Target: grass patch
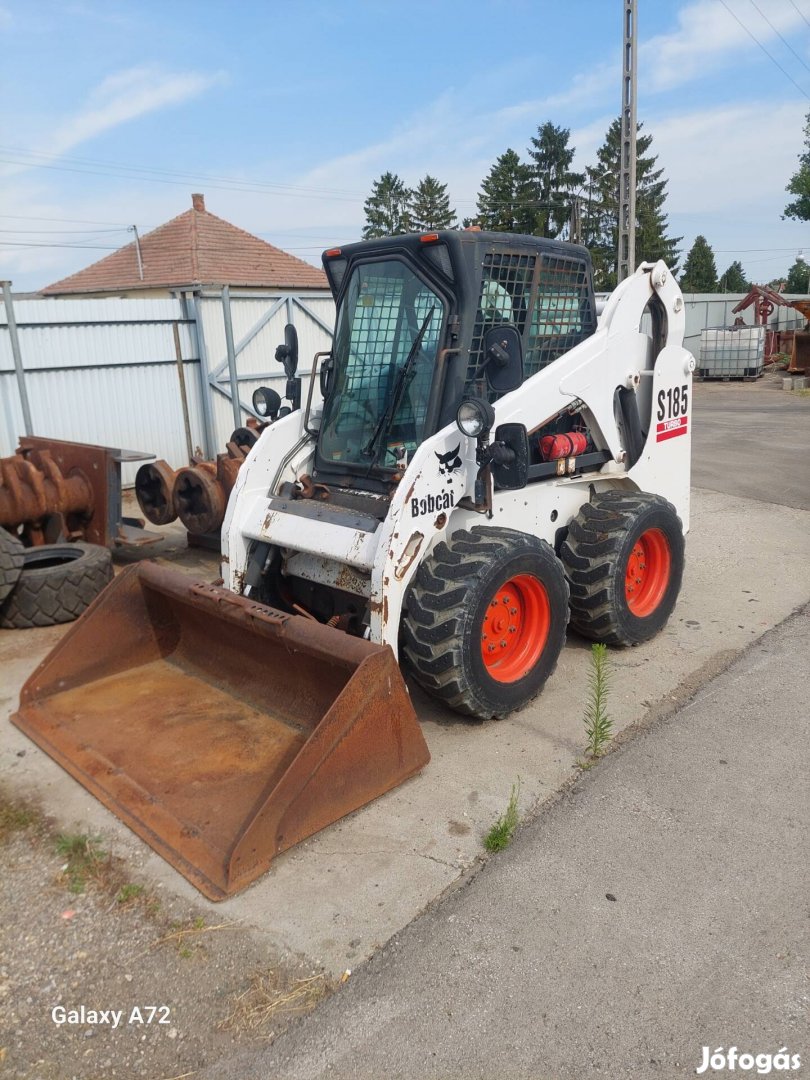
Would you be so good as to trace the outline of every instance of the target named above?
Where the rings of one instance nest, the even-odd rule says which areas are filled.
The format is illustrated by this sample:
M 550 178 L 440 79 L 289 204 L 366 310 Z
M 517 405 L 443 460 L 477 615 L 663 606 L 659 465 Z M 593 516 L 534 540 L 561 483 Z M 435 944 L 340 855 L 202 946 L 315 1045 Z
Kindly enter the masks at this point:
M 54 840 L 57 854 L 66 859 L 62 872 L 72 894 L 82 894 L 90 881 L 103 885 L 108 878 L 112 863 L 111 856 L 100 847 L 101 838 L 82 834 L 59 833 Z
M 594 643 L 591 647 L 591 667 L 589 675 L 589 695 L 584 714 L 584 720 L 587 739 L 587 750 L 592 758 L 598 758 L 603 753 L 606 745 L 612 736 L 613 723 L 607 711 L 607 702 L 612 675 L 606 644 Z
M 33 808 L 23 803 L 16 802 L 0 797 L 0 843 L 15 834 L 41 825 L 42 821 L 40 813 Z
M 143 897 L 145 891 L 145 887 L 139 884 L 127 883 L 120 888 L 116 896 L 116 901 L 119 905 L 128 906 Z
M 503 815 L 496 820 L 484 839 L 484 848 L 490 852 L 497 852 L 506 848 L 512 839 L 518 823 L 518 802 L 520 787 L 520 779 L 518 778 L 512 787 L 508 805 Z
M 271 1023 L 310 1012 L 333 988 L 333 984 L 322 972 L 305 978 L 293 979 L 280 973 L 272 971 L 268 973 L 254 973 L 247 989 L 233 999 L 231 1012 L 221 1024 L 220 1028 L 244 1032 L 250 1031 L 268 1039 L 277 1032 L 264 1030 Z

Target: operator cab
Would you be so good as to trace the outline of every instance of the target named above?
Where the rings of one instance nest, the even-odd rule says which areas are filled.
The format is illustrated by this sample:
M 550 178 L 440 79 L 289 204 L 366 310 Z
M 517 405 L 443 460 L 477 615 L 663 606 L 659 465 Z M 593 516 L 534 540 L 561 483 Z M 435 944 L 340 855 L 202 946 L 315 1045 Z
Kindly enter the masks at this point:
M 513 326 L 520 338 L 524 378 L 531 376 L 594 332 L 597 324 L 590 258 L 586 248 L 550 240 L 490 232 L 451 230 L 383 238 L 326 251 L 323 262 L 337 306 L 335 341 L 322 383 L 324 403 L 315 462 L 317 480 L 330 485 L 385 491 L 420 443 L 453 420 L 464 396 L 479 396 L 494 400 L 502 391 L 488 366 L 487 331 L 499 326 Z

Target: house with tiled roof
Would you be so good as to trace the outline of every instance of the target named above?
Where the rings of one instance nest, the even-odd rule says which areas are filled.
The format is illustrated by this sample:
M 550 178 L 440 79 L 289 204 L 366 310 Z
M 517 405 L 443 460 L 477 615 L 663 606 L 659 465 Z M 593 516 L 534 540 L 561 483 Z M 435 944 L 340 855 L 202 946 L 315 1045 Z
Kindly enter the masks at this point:
M 226 285 L 239 288 L 308 291 L 329 289 L 323 271 L 209 212 L 202 194 L 192 194 L 192 208 L 89 266 L 42 289 L 41 295 L 51 297 L 167 297 L 176 291 L 186 291 Z

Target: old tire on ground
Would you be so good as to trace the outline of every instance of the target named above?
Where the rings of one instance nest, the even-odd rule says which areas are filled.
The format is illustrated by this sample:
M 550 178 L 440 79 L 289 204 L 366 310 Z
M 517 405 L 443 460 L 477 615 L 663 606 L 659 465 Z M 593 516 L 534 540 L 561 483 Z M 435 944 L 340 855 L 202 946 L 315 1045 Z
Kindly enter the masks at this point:
M 24 557 L 24 549 L 21 543 L 10 533 L 4 528 L 0 526 L 0 605 L 14 588 L 22 572 Z
M 583 505 L 571 524 L 561 550 L 561 557 L 570 584 L 571 628 L 597 642 L 627 646 L 649 640 L 663 628 L 674 608 L 682 582 L 685 543 L 682 524 L 673 506 L 661 497 L 647 493 L 615 490 L 596 494 L 591 502 Z
M 41 627 L 72 621 L 78 617 L 113 577 L 112 560 L 108 548 L 82 543 L 61 543 L 25 549 L 22 572 L 16 586 L 0 608 L 0 626 L 9 629 Z
M 482 719 L 503 716 L 525 705 L 538 694 L 554 669 L 565 640 L 568 611 L 568 589 L 562 567 L 548 544 L 524 533 L 508 529 L 479 527 L 454 533 L 449 541 L 440 543 L 420 567 L 408 592 L 402 626 L 402 650 L 417 681 L 426 691 L 456 711 Z

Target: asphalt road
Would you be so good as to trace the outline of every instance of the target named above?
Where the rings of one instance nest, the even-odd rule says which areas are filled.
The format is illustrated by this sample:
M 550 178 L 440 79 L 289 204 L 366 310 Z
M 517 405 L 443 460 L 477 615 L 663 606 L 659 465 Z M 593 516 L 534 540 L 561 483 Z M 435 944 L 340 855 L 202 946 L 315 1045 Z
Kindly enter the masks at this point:
M 785 1047 L 810 1062 L 807 1020 L 810 874 L 810 802 L 807 788 L 810 734 L 805 681 L 793 658 L 810 654 L 810 615 L 807 609 L 768 634 L 673 716 L 659 720 L 580 779 L 552 809 L 521 830 L 512 847 L 489 862 L 476 878 L 403 932 L 321 1009 L 264 1050 L 226 1062 L 202 1074 L 209 1080 L 314 1080 L 319 1077 L 417 1080 L 567 1080 L 689 1077 L 700 1066 L 704 1046 L 773 1054 Z
M 671 716 L 658 716 L 578 781 L 560 800 L 520 830 L 512 846 L 389 942 L 338 994 L 268 1047 L 224 1061 L 200 1074 L 206 1080 L 315 1080 L 320 1077 L 419 1080 L 575 1080 L 691 1077 L 703 1061 L 703 1047 L 737 1047 L 739 1053 L 774 1054 L 786 1047 L 809 1068 L 807 956 L 810 952 L 810 801 L 807 788 L 810 730 L 805 659 L 810 653 L 810 609 L 805 608 L 768 633 Z M 810 509 L 806 462 L 810 453 L 810 402 L 760 383 L 695 385 L 693 486 L 800 509 Z M 810 600 L 810 533 L 803 551 L 787 552 Z
M 756 382 L 694 382 L 692 486 L 810 511 L 810 481 L 807 476 L 810 459 L 810 399 L 781 390 L 781 378 L 768 375 Z

